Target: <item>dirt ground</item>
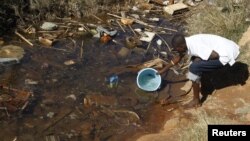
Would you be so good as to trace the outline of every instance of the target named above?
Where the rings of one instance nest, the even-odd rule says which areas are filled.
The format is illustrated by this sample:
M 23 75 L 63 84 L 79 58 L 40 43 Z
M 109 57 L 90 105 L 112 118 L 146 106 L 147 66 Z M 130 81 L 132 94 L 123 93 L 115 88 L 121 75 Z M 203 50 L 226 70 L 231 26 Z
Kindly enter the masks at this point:
M 191 140 L 207 140 L 206 136 L 207 134 L 207 124 L 237 124 L 250 125 L 250 79 L 248 78 L 245 82 L 245 84 L 239 84 L 228 86 L 221 87 L 212 91 L 212 94 L 208 95 L 207 99 L 203 103 L 201 107 L 187 110 L 183 109 L 182 104 L 178 104 L 180 107 L 172 111 L 172 116 L 168 117 L 164 125 L 159 133 L 149 134 L 143 136 L 138 138 L 137 141 L 162 141 L 166 140 L 170 141 Z M 239 44 L 246 45 L 249 40 L 247 37 L 250 32 L 249 28 L 243 35 L 242 39 L 240 40 Z M 192 96 L 192 90 L 186 97 L 184 101 L 190 100 Z M 241 79 L 239 77 L 233 78 L 235 74 L 231 74 L 232 79 L 237 80 Z M 246 50 L 248 50 L 250 46 L 245 46 Z M 223 77 L 221 82 L 225 82 L 225 78 L 224 80 Z M 217 77 L 220 78 L 223 74 Z

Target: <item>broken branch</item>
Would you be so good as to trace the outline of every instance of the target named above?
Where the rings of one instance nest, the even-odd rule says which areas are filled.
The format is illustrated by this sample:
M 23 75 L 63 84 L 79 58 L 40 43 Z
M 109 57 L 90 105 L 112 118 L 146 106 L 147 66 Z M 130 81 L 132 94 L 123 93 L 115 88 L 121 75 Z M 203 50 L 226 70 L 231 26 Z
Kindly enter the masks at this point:
M 34 45 L 23 36 L 19 33 L 16 31 L 15 30 L 15 34 L 18 36 L 27 43 L 31 46 L 32 46 Z

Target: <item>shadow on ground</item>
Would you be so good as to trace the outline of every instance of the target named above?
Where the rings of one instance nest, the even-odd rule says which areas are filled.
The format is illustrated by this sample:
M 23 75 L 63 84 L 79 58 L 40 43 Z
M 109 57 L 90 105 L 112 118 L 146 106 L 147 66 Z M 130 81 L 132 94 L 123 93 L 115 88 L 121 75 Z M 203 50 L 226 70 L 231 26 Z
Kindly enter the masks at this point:
M 248 79 L 249 75 L 248 65 L 244 63 L 240 62 L 236 62 L 233 66 L 230 66 L 228 65 L 218 70 L 212 72 L 204 73 L 201 80 L 201 86 L 202 102 L 204 102 L 206 100 L 207 96 L 211 94 L 217 89 L 219 89 L 234 85 L 239 85 L 237 84 L 243 85 L 245 84 L 247 79 Z

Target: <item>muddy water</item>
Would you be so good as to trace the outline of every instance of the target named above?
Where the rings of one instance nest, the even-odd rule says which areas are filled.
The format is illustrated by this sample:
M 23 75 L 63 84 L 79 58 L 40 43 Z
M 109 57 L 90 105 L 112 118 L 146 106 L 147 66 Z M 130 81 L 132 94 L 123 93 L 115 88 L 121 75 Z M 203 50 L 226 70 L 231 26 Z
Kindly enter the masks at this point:
M 159 131 L 165 121 L 171 117 L 172 110 L 178 107 L 174 104 L 163 107 L 159 104 L 159 100 L 170 95 L 175 95 L 178 91 L 183 82 L 175 83 L 166 83 L 159 91 L 150 93 L 140 90 L 136 84 L 136 73 L 125 73 L 118 76 L 118 86 L 110 88 L 105 80 L 110 74 L 110 70 L 114 67 L 140 63 L 152 59 L 153 49 L 152 47 L 147 54 L 142 54 L 132 53 L 128 57 L 122 58 L 117 57 L 117 53 L 121 48 L 124 43 L 124 35 L 120 34 L 114 38 L 122 44 L 118 44 L 111 42 L 103 44 L 99 40 L 86 35 L 72 39 L 61 39 L 56 42 L 52 48 L 47 48 L 37 44 L 32 48 L 23 43 L 15 41 L 11 41 L 8 43 L 22 46 L 25 50 L 26 54 L 20 64 L 15 65 L 5 66 L 5 70 L 0 77 L 1 84 L 13 88 L 25 90 L 33 92 L 33 96 L 30 100 L 28 107 L 24 110 L 22 114 L 10 113 L 11 117 L 8 118 L 3 116 L 0 122 L 1 130 L 0 134 L 1 140 L 11 140 L 15 139 L 28 141 L 37 140 L 46 140 L 46 138 L 60 138 L 60 140 L 81 141 L 90 140 L 101 141 L 108 140 L 112 141 L 121 140 L 134 140 L 143 134 L 152 133 Z M 170 72 L 167 77 L 168 80 L 177 80 L 182 78 Z M 75 63 L 71 65 L 63 64 L 71 59 Z M 166 34 L 165 40 L 169 40 L 170 36 Z M 29 82 L 35 82 L 38 84 L 33 84 Z M 148 47 L 144 45 L 142 48 Z

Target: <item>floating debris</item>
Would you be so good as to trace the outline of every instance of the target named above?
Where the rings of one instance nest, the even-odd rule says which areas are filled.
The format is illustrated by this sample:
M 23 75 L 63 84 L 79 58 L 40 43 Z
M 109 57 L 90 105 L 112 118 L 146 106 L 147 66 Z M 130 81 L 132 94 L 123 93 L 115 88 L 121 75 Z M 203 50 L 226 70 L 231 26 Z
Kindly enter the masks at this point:
M 166 12 L 171 15 L 175 15 L 188 11 L 188 6 L 183 3 L 175 3 L 177 4 L 170 5 L 163 8 L 165 12 Z
M 23 48 L 22 48 L 18 46 L 10 45 L 6 45 L 8 46 L 5 46 L 1 48 L 0 49 L 0 63 L 4 63 L 5 64 L 11 62 L 19 63 L 19 62 L 23 57 L 25 53 Z
M 38 81 L 36 81 L 29 79 L 25 79 L 25 84 L 28 85 L 37 85 L 38 83 Z
M 117 87 L 118 86 L 118 82 L 119 78 L 118 80 L 118 75 L 114 74 L 106 78 L 106 82 L 108 83 L 108 87 L 110 88 Z
M 44 22 L 41 27 L 41 29 L 49 31 L 54 30 L 56 30 L 58 27 L 58 25 L 54 23 L 50 22 Z
M 76 63 L 74 60 L 68 60 L 63 63 L 66 65 L 72 65 Z
M 25 54 L 24 49 L 18 46 L 12 45 L 7 45 L 1 48 L 0 49 L 0 58 L 15 58 L 19 59 L 19 60 L 23 58 L 24 54 Z
M 27 91 L 25 91 L 9 88 L 10 87 L 1 86 L 0 89 L 1 90 L 0 97 L 0 110 L 6 110 L 7 116 L 11 115 L 9 113 L 19 112 L 20 113 L 25 109 L 30 101 L 31 97 L 32 97 L 32 93 Z
M 40 37 L 38 38 L 39 42 L 48 47 L 51 47 L 53 42 L 54 41 L 49 40 L 49 39 L 42 37 Z
M 144 33 L 148 36 L 146 37 L 144 36 L 140 38 L 141 41 L 150 42 L 152 41 L 156 34 L 154 32 L 150 32 L 146 31 Z

